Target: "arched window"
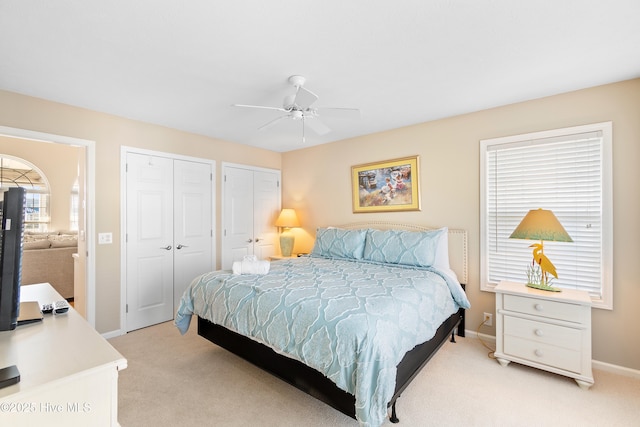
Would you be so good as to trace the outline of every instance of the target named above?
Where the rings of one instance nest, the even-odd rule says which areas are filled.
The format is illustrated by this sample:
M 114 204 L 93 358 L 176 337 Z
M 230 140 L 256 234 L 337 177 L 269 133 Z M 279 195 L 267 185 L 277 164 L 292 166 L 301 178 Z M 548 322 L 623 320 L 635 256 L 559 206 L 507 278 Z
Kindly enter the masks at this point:
M 12 187 L 20 187 L 25 188 L 26 192 L 25 215 L 25 230 L 34 231 L 47 231 L 50 220 L 50 206 L 49 202 L 50 198 L 50 192 L 48 182 L 43 173 L 37 168 L 26 160 L 6 155 L 0 155 L 0 191 L 3 193 Z

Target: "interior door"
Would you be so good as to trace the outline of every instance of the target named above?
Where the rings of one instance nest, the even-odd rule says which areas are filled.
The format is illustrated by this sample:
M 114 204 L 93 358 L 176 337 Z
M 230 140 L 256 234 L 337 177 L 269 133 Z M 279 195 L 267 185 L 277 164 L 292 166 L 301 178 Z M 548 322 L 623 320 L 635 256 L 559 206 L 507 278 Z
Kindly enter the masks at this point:
M 174 167 L 174 272 L 174 313 L 176 312 L 181 298 L 185 290 L 194 278 L 203 273 L 214 270 L 214 264 L 212 252 L 213 227 L 212 220 L 212 168 L 210 164 L 179 160 L 174 160 Z
M 126 248 L 127 252 L 126 279 L 127 304 L 126 327 L 128 331 L 173 319 L 174 279 L 173 264 L 173 159 L 133 153 L 127 153 L 126 193 Z
M 222 269 L 231 270 L 233 261 L 240 260 L 246 255 L 255 255 L 260 259 L 266 259 L 277 252 L 277 230 L 274 224 L 280 208 L 280 171 L 265 170 L 248 167 L 224 166 L 223 171 L 224 196 L 223 205 Z
M 273 172 L 255 171 L 253 180 L 254 186 L 254 216 L 253 220 L 254 228 L 254 254 L 260 259 L 267 259 L 271 256 L 279 253 L 278 248 L 278 240 L 277 227 L 274 225 L 280 210 L 280 198 L 279 175 Z
M 231 269 L 234 260 L 241 260 L 246 254 L 253 254 L 253 171 L 247 169 L 231 167 L 226 167 L 223 172 L 224 200 L 223 248 L 221 257 L 222 269 Z

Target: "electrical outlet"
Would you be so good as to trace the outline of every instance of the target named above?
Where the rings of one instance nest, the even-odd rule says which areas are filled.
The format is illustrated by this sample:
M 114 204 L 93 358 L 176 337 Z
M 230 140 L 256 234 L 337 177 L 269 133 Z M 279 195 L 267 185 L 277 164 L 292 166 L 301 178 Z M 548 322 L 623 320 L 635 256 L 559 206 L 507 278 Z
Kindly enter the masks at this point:
M 483 322 L 485 322 L 484 325 L 488 326 L 492 326 L 492 316 L 494 316 L 490 313 L 486 313 L 486 311 L 483 316 Z

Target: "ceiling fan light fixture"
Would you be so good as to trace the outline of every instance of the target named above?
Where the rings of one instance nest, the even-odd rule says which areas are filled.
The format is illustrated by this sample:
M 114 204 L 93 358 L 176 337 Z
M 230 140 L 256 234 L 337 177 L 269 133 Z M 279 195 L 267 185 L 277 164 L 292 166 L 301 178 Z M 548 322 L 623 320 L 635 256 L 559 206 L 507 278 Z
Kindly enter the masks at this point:
M 257 128 L 261 131 L 272 127 L 283 120 L 289 119 L 301 121 L 302 127 L 302 141 L 305 142 L 305 131 L 306 125 L 318 135 L 325 135 L 332 130 L 320 120 L 319 109 L 311 106 L 318 100 L 318 96 L 309 90 L 303 87 L 306 81 L 304 77 L 297 75 L 293 75 L 288 78 L 288 82 L 295 87 L 295 94 L 285 96 L 282 107 L 274 107 L 258 105 L 236 104 L 232 105 L 238 107 L 277 110 L 286 113 Z M 331 108 L 325 107 L 320 110 L 329 112 L 333 117 L 359 118 L 359 110 L 351 108 Z M 314 119 L 307 121 L 305 119 Z

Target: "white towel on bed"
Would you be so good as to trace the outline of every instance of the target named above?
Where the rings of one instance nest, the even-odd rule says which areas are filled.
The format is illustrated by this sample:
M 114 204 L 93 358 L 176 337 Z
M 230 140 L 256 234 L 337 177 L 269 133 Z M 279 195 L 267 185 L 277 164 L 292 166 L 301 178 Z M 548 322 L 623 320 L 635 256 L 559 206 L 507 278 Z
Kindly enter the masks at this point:
M 258 260 L 255 255 L 246 255 L 242 261 L 237 261 L 233 262 L 232 267 L 233 274 L 237 275 L 244 274 L 268 274 L 270 267 L 270 261 Z

